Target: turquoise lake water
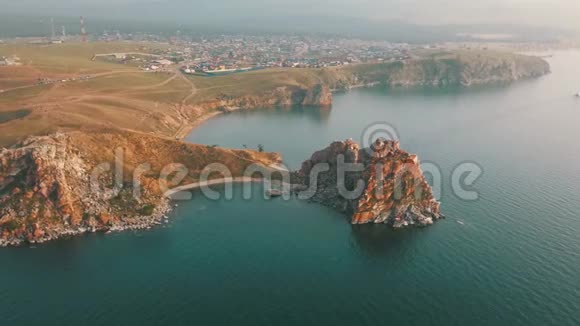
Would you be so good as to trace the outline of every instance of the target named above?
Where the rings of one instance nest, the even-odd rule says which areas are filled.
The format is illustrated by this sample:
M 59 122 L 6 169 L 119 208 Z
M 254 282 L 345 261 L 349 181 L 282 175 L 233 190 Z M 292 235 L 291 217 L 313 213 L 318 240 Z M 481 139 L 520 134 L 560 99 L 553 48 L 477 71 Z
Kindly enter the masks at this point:
M 328 208 L 295 200 L 265 200 L 259 187 L 254 188 L 254 200 L 243 200 L 238 185 L 233 201 L 207 199 L 196 192 L 192 201 L 180 202 L 169 225 L 148 231 L 91 235 L 30 247 L 0 249 L 0 325 L 26 324 L 61 325 L 143 324 L 258 325 L 580 325 L 580 105 L 580 100 L 571 95 L 580 90 L 580 52 L 560 52 L 550 59 L 553 74 L 537 80 L 524 81 L 509 86 L 435 90 L 359 90 L 337 95 L 332 109 L 267 109 L 233 113 L 215 118 L 192 132 L 187 141 L 227 147 L 254 147 L 262 143 L 267 151 L 281 151 L 288 166 L 295 168 L 314 151 L 326 147 L 332 140 L 359 139 L 365 127 L 381 120 L 397 128 L 403 148 L 440 167 L 443 177 L 441 208 L 448 218 L 427 229 L 392 231 L 383 225 L 351 226 L 344 216 Z M 485 172 L 470 189 L 480 193 L 477 201 L 463 201 L 451 191 L 450 171 L 461 162 L 475 162 Z

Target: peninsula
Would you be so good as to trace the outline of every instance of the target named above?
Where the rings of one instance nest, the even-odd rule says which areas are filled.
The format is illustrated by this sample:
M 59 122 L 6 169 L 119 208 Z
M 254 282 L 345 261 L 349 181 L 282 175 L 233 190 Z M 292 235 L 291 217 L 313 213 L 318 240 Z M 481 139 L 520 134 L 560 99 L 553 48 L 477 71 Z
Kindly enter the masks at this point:
M 97 53 L 142 53 L 155 52 L 151 45 L 139 43 L 72 43 L 42 47 L 25 44 L 0 44 L 0 56 L 18 56 L 21 66 L 0 67 L 0 171 L 0 245 L 16 245 L 28 242 L 41 242 L 86 232 L 147 228 L 162 222 L 171 205 L 156 181 L 166 166 L 176 164 L 184 166 L 188 173 L 174 187 L 198 181 L 203 167 L 211 163 L 223 164 L 238 178 L 249 165 L 256 164 L 266 168 L 281 162 L 281 155 L 248 150 L 232 150 L 180 142 L 191 129 L 209 117 L 235 110 L 277 106 L 332 106 L 334 92 L 359 87 L 422 87 L 467 86 L 496 83 L 507 83 L 550 73 L 549 65 L 541 58 L 489 51 L 427 51 L 409 59 L 321 68 L 273 68 L 212 77 L 185 74 L 176 67 L 159 72 L 144 72 L 137 67 L 93 59 Z M 383 143 L 384 151 L 377 156 L 363 156 L 353 142 L 332 144 L 326 153 L 348 152 L 367 168 L 360 176 L 367 184 L 363 195 L 355 200 L 345 200 L 323 191 L 314 196 L 315 201 L 352 212 L 352 223 L 386 223 L 399 227 L 411 224 L 426 225 L 439 218 L 439 207 L 420 171 L 416 157 L 399 149 L 396 143 Z M 395 200 L 388 188 L 378 197 L 370 195 L 374 190 L 376 177 L 370 169 L 380 163 L 384 165 L 383 174 L 402 177 L 407 189 L 416 184 L 424 191 L 418 199 L 410 192 Z M 134 197 L 133 178 L 141 163 L 149 163 L 147 172 L 140 175 L 141 195 L 137 201 Z M 106 163 L 111 173 L 92 180 L 92 171 Z M 299 173 L 301 182 L 306 182 L 309 164 L 317 161 L 319 156 L 314 155 Z M 124 156 L 123 164 L 117 164 L 115 154 L 120 149 Z M 406 165 L 410 174 L 398 175 Z M 113 172 L 121 172 L 120 186 Z M 94 193 L 92 186 L 102 190 Z
M 58 131 L 114 129 L 142 132 L 170 139 L 182 139 L 198 124 L 211 117 L 234 110 L 278 106 L 331 106 L 333 99 L 332 91 L 344 91 L 358 87 L 425 87 L 464 86 L 504 83 L 541 76 L 550 72 L 549 64 L 541 58 L 489 50 L 434 50 L 417 52 L 412 58 L 371 63 L 351 64 L 334 67 L 312 68 L 271 68 L 213 77 L 184 74 L 178 65 L 169 66 L 162 71 L 144 71 L 135 66 L 97 59 L 92 60 L 98 53 L 159 53 L 161 45 L 145 43 L 75 43 L 46 46 L 23 44 L 0 44 L 0 56 L 19 58 L 21 65 L 0 67 L 0 142 L 0 146 L 10 146 L 32 135 L 45 135 Z

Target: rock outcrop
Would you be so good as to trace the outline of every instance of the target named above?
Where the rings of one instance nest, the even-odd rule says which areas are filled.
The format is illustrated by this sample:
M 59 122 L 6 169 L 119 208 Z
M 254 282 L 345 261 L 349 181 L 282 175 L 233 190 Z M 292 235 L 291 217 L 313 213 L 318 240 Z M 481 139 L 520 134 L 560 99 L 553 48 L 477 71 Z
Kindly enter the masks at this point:
M 301 103 L 301 105 L 306 106 L 325 106 L 327 107 L 332 105 L 333 98 L 332 93 L 330 89 L 327 85 L 318 84 L 308 89 L 304 98 Z
M 166 190 L 198 180 L 200 171 L 210 163 L 220 163 L 227 167 L 234 176 L 241 175 L 248 165 L 257 164 L 266 166 L 278 162 L 281 158 L 276 154 L 222 149 L 184 143 L 141 134 L 116 131 L 92 133 L 80 132 L 54 134 L 49 136 L 33 137 L 9 149 L 3 149 L 0 153 L 0 246 L 36 243 L 87 232 L 148 228 L 164 221 L 164 216 L 170 208 L 169 201 L 164 196 Z M 178 183 L 165 186 L 159 182 L 159 176 L 169 167 L 178 166 L 185 174 Z
M 313 192 L 308 195 L 312 201 L 333 207 L 350 215 L 352 224 L 385 223 L 397 228 L 408 226 L 426 226 L 441 218 L 439 204 L 433 196 L 432 191 L 423 174 L 417 157 L 400 149 L 398 141 L 387 141 L 379 138 L 370 148 L 360 149 L 358 144 L 350 140 L 332 143 L 329 147 L 313 154 L 311 158 L 303 163 L 301 170 L 294 175 L 294 183 L 302 184 L 304 188 L 308 187 Z M 324 165 L 328 165 L 328 172 L 318 172 Z
M 197 105 L 199 111 L 208 111 L 219 110 L 225 112 L 229 112 L 238 109 L 251 109 L 265 107 L 316 106 L 328 107 L 332 105 L 333 98 L 331 89 L 327 85 L 317 84 L 310 87 L 281 86 L 271 90 L 266 90 L 263 94 L 259 95 L 229 96 L 224 95 L 214 100 L 208 101 Z

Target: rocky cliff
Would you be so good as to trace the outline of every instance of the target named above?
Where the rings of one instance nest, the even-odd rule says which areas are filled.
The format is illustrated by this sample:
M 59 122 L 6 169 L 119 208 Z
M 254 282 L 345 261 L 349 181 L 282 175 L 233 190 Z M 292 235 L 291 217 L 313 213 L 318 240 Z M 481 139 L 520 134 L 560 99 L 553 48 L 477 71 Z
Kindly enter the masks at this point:
M 466 86 L 513 82 L 523 79 L 540 77 L 550 72 L 549 64 L 541 58 L 516 54 L 487 51 L 455 51 L 429 54 L 410 59 L 380 63 L 348 65 L 348 66 L 306 70 L 294 69 L 287 70 L 285 78 L 280 77 L 280 71 L 273 73 L 271 85 L 266 86 L 264 80 L 252 80 L 257 77 L 251 74 L 241 75 L 235 81 L 251 95 L 227 91 L 213 99 L 198 103 L 197 107 L 205 112 L 216 109 L 227 111 L 234 109 L 247 109 L 272 106 L 330 106 L 333 100 L 331 89 L 340 91 L 360 87 L 406 87 L 429 86 L 433 87 L 454 86 Z M 259 84 L 261 89 L 257 90 L 246 85 Z M 264 77 L 262 73 L 257 76 Z
M 446 86 L 466 86 L 513 82 L 517 80 L 540 77 L 550 72 L 550 66 L 546 61 L 538 57 L 489 51 L 456 51 L 429 54 L 418 58 L 374 64 L 366 64 L 343 68 L 345 73 L 335 79 L 332 87 L 338 89 L 347 89 L 353 86 L 378 85 L 389 87 Z
M 77 132 L 40 137 L 32 137 L 20 144 L 0 152 L 0 246 L 41 242 L 86 232 L 146 228 L 161 222 L 169 207 L 168 201 L 164 196 L 165 189 L 159 181 L 159 177 L 166 168 L 180 164 L 187 172 L 178 183 L 167 185 L 171 188 L 196 181 L 203 167 L 211 163 L 221 163 L 228 167 L 234 176 L 240 175 L 251 164 L 269 165 L 281 160 L 277 154 L 230 150 L 182 143 L 141 134 L 113 131 L 93 133 Z M 139 183 L 133 182 L 135 174 Z M 145 169 L 138 174 L 137 169 Z
M 216 99 L 204 102 L 198 105 L 205 111 L 212 110 L 230 111 L 233 109 L 250 109 L 262 107 L 270 107 L 277 106 L 281 107 L 298 106 L 332 106 L 332 93 L 329 86 L 321 84 L 304 87 L 290 86 L 280 86 L 271 90 L 265 89 L 261 94 L 237 96 L 225 95 L 218 96 Z
M 400 149 L 398 142 L 379 139 L 370 148 L 360 149 L 358 144 L 351 140 L 333 143 L 327 148 L 313 154 L 311 158 L 303 163 L 301 170 L 294 175 L 294 182 L 313 189 L 311 200 L 337 209 L 348 214 L 353 224 L 377 223 L 385 223 L 397 228 L 409 226 L 426 226 L 441 218 L 439 204 L 433 196 L 432 191 L 423 174 L 417 157 Z M 350 165 L 341 178 L 343 162 Z M 316 172 L 323 165 L 328 165 L 329 169 L 325 172 Z

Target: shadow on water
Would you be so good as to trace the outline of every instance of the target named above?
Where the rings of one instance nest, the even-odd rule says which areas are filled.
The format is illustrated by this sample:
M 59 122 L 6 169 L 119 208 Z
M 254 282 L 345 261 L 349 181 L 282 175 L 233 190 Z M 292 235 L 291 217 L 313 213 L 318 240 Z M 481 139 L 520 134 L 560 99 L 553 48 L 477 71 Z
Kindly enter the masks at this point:
M 367 224 L 363 225 L 352 225 L 351 232 L 352 239 L 355 241 L 358 248 L 370 256 L 383 256 L 407 250 L 411 245 L 410 244 L 422 230 L 416 229 L 401 230 L 397 231 L 392 229 L 388 226 L 383 224 Z
M 265 108 L 259 109 L 262 113 L 264 112 L 275 115 L 283 115 L 288 118 L 293 119 L 298 119 L 300 120 L 307 119 L 319 124 L 326 124 L 330 118 L 331 112 L 331 108 L 321 107 L 311 106 L 313 107 L 293 106 L 288 107 L 281 107 Z M 243 111 L 236 111 L 231 114 L 239 114 L 244 115 L 251 116 L 256 113 L 252 110 L 247 110 Z
M 398 97 L 407 98 L 411 96 L 446 97 L 457 97 L 469 95 L 482 95 L 494 93 L 504 93 L 507 87 L 521 87 L 538 82 L 538 80 L 532 79 L 527 80 L 522 80 L 517 83 L 506 83 L 500 82 L 491 84 L 473 85 L 468 87 L 453 85 L 438 87 L 427 86 L 407 87 L 394 87 L 390 88 L 382 87 L 363 88 L 356 91 L 375 96 L 388 97 Z

